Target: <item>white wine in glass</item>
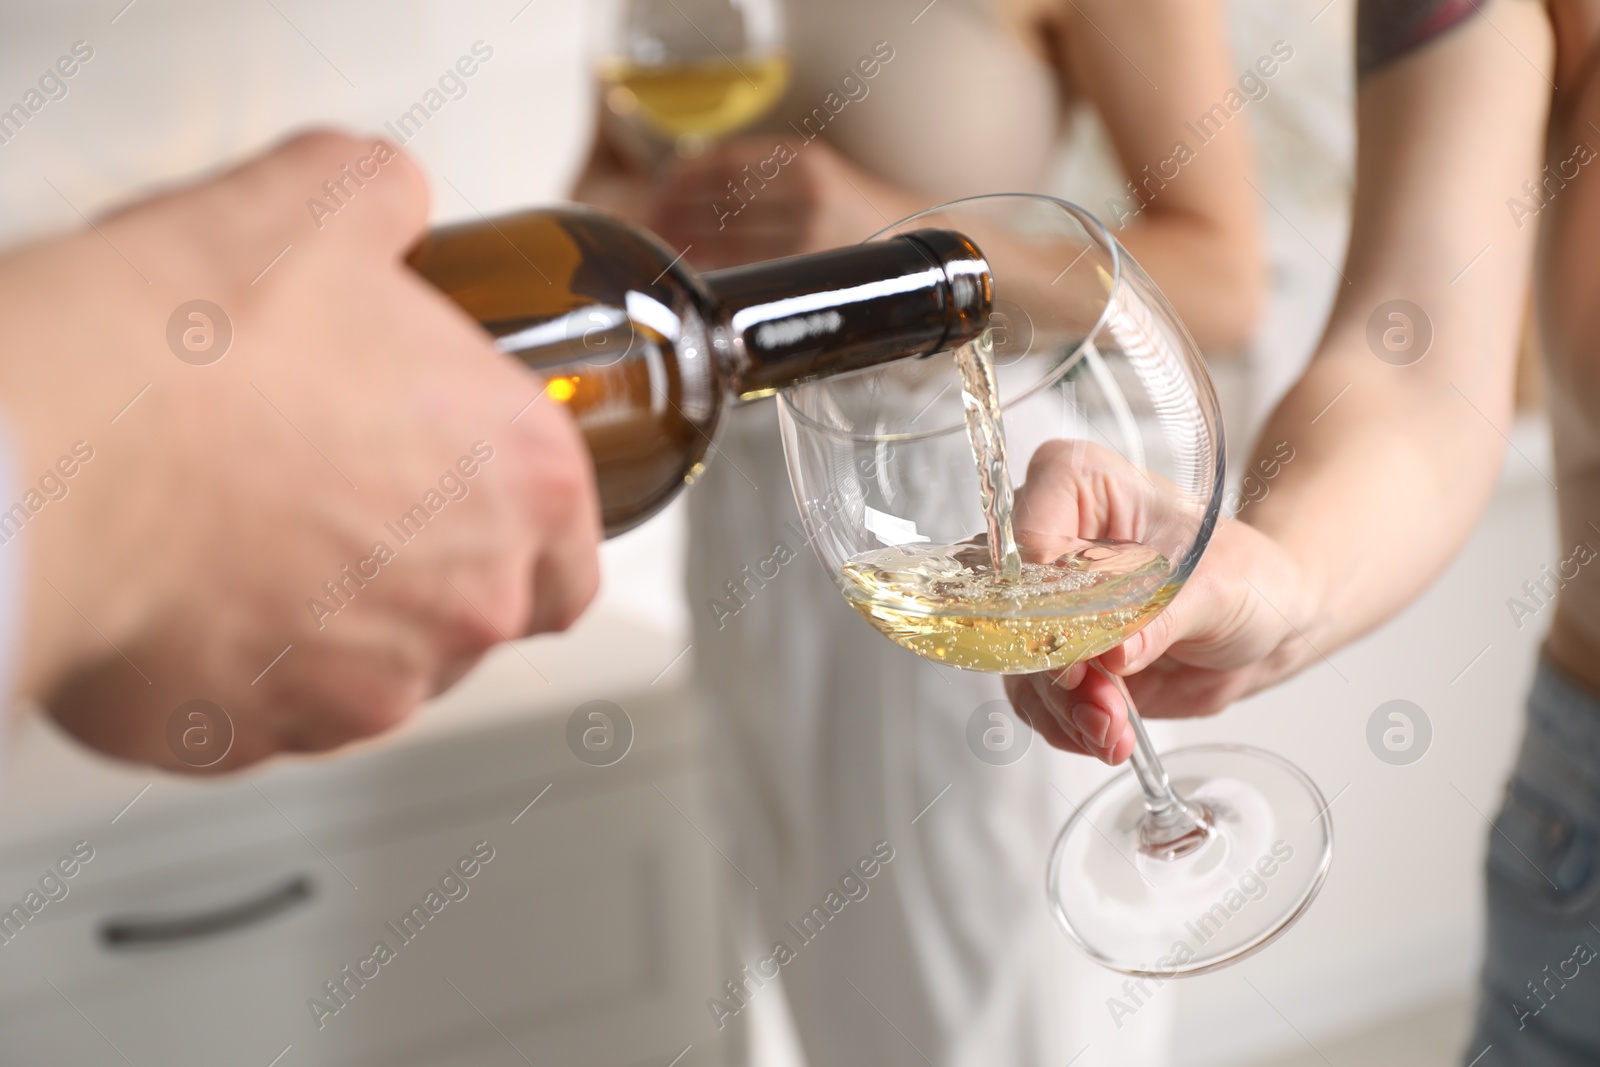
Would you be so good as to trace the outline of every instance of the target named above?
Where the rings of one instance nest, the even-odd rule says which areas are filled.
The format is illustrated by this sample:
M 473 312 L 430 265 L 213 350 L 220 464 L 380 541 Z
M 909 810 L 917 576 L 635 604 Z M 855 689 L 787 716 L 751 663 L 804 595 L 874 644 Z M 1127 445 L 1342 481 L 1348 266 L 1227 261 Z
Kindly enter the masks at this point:
M 1165 606 L 1178 590 L 1168 579 L 1172 564 L 1155 549 L 1136 542 L 1084 541 L 1069 548 L 1055 543 L 1047 559 L 1023 559 L 1015 534 L 1014 493 L 1007 464 L 1004 431 L 994 366 L 994 331 L 987 330 L 954 352 L 986 525 L 985 544 L 902 545 L 861 553 L 843 564 L 838 580 L 846 600 L 883 633 L 907 649 L 953 667 L 1005 674 L 1055 669 L 1089 659 L 1123 642 Z
M 1124 642 L 1164 608 L 1177 591 L 1167 580 L 1172 564 L 1158 552 L 1142 544 L 1096 541 L 1042 563 L 1024 562 L 1015 579 L 996 573 L 986 544 L 891 547 L 862 553 L 843 564 L 838 579 L 846 600 L 880 631 L 905 648 L 948 666 L 999 674 L 1026 673 L 1061 668 L 1096 656 Z
M 790 62 L 784 46 L 784 25 L 780 0 L 623 0 L 597 66 L 606 110 L 652 140 L 671 146 L 680 156 L 691 157 L 758 122 L 780 101 L 789 83 Z
M 791 481 L 812 544 L 849 604 L 896 643 L 941 664 L 1001 674 L 1030 673 L 1090 661 L 1135 634 L 1171 602 L 1194 571 L 1219 516 L 1225 468 L 1220 410 L 1199 352 L 1169 304 L 1101 223 L 1074 205 L 1042 196 L 975 197 L 923 213 L 883 233 L 932 226 L 959 232 L 983 252 L 992 328 L 939 354 L 785 389 L 779 413 Z M 1111 679 L 1127 706 L 1136 743 L 1129 768 L 1074 809 L 1046 865 L 1049 901 L 1067 933 L 1100 964 L 1126 973 L 1164 978 L 1201 974 L 1247 957 L 1286 931 L 1319 892 L 1332 858 L 1332 826 L 1323 797 L 1309 777 L 1272 753 L 1240 745 L 1196 746 L 1158 757 L 1121 680 Z

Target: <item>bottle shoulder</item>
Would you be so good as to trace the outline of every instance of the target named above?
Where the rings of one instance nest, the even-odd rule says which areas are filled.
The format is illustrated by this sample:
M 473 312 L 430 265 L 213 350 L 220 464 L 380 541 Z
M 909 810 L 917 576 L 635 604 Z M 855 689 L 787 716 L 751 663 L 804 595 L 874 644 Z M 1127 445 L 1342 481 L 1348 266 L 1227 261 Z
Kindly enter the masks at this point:
M 681 257 L 653 235 L 601 210 L 573 205 L 530 210 L 492 220 L 470 221 L 433 230 L 414 248 L 407 261 L 494 333 L 520 328 L 595 305 L 625 308 L 630 301 L 644 308 L 693 309 L 703 318 L 715 317 L 714 300 L 698 277 L 683 264 Z

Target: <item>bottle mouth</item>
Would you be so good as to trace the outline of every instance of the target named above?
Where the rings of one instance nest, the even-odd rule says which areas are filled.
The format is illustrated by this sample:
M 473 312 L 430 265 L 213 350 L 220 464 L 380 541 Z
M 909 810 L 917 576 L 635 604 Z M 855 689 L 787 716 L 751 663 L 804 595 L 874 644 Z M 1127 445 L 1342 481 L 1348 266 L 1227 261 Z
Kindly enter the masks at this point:
M 978 246 L 967 235 L 948 229 L 925 229 L 893 235 L 918 247 L 934 266 L 941 268 L 945 276 L 949 300 L 946 335 L 921 358 L 959 347 L 976 338 L 987 326 L 993 311 L 994 287 L 991 267 Z

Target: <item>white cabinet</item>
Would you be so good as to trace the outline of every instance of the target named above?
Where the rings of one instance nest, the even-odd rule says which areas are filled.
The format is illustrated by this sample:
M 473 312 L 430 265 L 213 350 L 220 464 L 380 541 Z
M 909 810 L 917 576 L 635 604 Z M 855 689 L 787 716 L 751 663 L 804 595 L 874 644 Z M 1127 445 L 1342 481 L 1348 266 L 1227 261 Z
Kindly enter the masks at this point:
M 0 853 L 0 901 L 19 900 L 54 860 L 80 838 L 96 848 L 62 900 L 49 904 L 0 950 L 0 1063 L 45 1067 L 250 1064 L 260 1067 L 347 1064 L 666 1064 L 692 1044 L 680 1067 L 722 1062 L 703 1004 L 723 978 L 712 851 L 695 826 L 706 825 L 691 710 L 680 697 L 654 695 L 623 703 L 636 725 L 634 747 L 613 767 L 588 767 L 567 750 L 564 716 L 525 719 L 415 744 L 277 768 L 138 808 L 112 825 L 104 820 Z M 489 854 L 468 879 L 455 864 Z M 343 1004 L 324 989 L 328 981 L 344 981 Z M 393 957 L 370 963 L 380 941 Z M 313 1012 L 313 997 L 337 1013 Z

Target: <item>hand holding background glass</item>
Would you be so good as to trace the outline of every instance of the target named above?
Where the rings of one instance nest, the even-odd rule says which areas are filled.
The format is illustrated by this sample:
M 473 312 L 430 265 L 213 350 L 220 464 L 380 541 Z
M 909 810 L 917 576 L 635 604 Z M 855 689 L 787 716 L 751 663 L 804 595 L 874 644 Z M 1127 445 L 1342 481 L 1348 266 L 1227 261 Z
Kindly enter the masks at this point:
M 851 604 L 889 638 L 931 660 L 964 668 L 1017 675 L 1072 667 L 1076 681 L 1090 668 L 1126 702 L 1127 687 L 1091 660 L 1134 634 L 1173 600 L 1198 563 L 1219 516 L 1224 472 L 1222 426 L 1215 396 L 1195 344 L 1150 280 L 1093 216 L 1063 202 L 1034 196 L 993 196 L 961 201 L 914 217 L 886 232 L 937 226 L 965 233 L 984 251 L 994 277 L 992 360 L 1010 471 L 1026 470 L 1013 510 L 1017 573 L 999 572 L 963 407 L 969 403 L 952 352 L 792 389 L 782 396 L 781 418 L 791 479 L 811 543 Z M 1096 960 L 1119 971 L 1163 977 L 1201 973 L 1248 956 L 1289 927 L 1319 890 L 1331 859 L 1331 824 L 1318 789 L 1297 769 L 1269 753 L 1241 746 L 1197 746 L 1158 759 L 1131 704 L 1132 768 L 1092 795 L 1063 827 L 1047 870 L 1051 903 L 1067 932 Z M 1030 717 L 1054 712 L 1023 704 Z

